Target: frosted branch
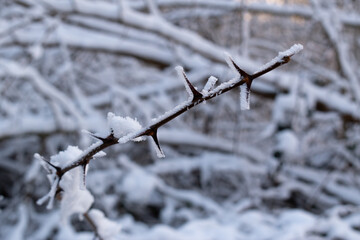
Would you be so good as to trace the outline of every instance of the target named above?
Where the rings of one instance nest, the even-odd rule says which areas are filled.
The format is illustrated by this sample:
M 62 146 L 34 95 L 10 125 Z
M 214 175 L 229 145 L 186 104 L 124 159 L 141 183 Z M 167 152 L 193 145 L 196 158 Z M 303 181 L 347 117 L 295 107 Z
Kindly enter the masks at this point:
M 74 154 L 75 160 L 71 159 L 68 163 L 62 164 L 60 169 L 56 169 L 56 175 L 53 173 L 54 178 L 50 192 L 43 198 L 38 201 L 40 204 L 50 197 L 49 206 L 52 206 L 53 198 L 56 192 L 57 187 L 64 174 L 73 169 L 80 166 L 85 166 L 99 153 L 104 149 L 112 145 L 120 143 L 125 143 L 132 140 L 149 136 L 153 139 L 156 147 L 158 157 L 165 157 L 160 145 L 157 136 L 157 132 L 159 128 L 183 113 L 187 111 L 200 103 L 204 102 L 240 86 L 243 94 L 245 90 L 245 108 L 248 108 L 249 102 L 249 94 L 251 83 L 254 79 L 280 66 L 289 62 L 291 56 L 297 53 L 302 49 L 302 45 L 295 45 L 287 51 L 279 53 L 279 56 L 267 64 L 253 75 L 249 75 L 244 71 L 229 57 L 231 67 L 236 70 L 241 77 L 231 79 L 210 91 L 215 84 L 216 80 L 214 77 L 210 77 L 207 85 L 204 89 L 208 94 L 204 95 L 197 91 L 188 79 L 182 67 L 177 67 L 176 69 L 179 75 L 183 80 L 191 99 L 176 107 L 172 110 L 157 119 L 151 124 L 142 128 L 140 124 L 135 120 L 128 117 L 124 118 L 116 116 L 112 113 L 108 113 L 108 122 L 110 130 L 110 134 L 105 138 L 95 137 L 99 140 L 84 151 L 82 151 L 74 147 L 70 149 Z M 84 174 L 87 169 L 83 169 Z M 86 203 L 89 204 L 91 200 Z
M 278 56 L 273 59 L 269 62 L 264 65 L 256 72 L 252 75 L 254 79 L 268 72 L 281 65 L 290 61 L 290 57 L 300 52 L 303 48 L 304 47 L 300 44 L 294 44 L 291 48 L 285 51 L 281 52 L 279 52 Z

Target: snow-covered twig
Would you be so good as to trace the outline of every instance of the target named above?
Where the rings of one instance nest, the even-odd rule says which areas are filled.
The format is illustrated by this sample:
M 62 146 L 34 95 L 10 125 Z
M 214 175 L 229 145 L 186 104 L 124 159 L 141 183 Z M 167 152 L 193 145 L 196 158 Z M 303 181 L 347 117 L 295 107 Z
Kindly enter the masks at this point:
M 253 80 L 274 69 L 288 62 L 292 56 L 301 50 L 302 46 L 297 44 L 288 50 L 284 52 L 279 53 L 279 56 L 253 74 L 249 74 L 240 68 L 230 56 L 227 57 L 228 64 L 235 73 L 235 77 L 215 87 L 216 82 L 214 77 L 210 78 L 209 84 L 205 87 L 205 91 L 199 92 L 192 84 L 186 75 L 182 67 L 177 67 L 177 71 L 185 86 L 190 97 L 184 102 L 156 119 L 146 127 L 142 127 L 136 120 L 128 117 L 124 118 L 115 115 L 111 113 L 108 114 L 108 135 L 102 135 L 90 134 L 98 141 L 83 151 L 71 146 L 65 151 L 53 156 L 49 162 L 44 159 L 45 168 L 49 170 L 49 178 L 51 185 L 51 191 L 38 201 L 40 204 L 49 199 L 48 208 L 52 207 L 55 195 L 59 192 L 63 194 L 61 204 L 63 219 L 68 219 L 68 217 L 74 213 L 79 213 L 84 215 L 91 225 L 91 219 L 86 215 L 91 206 L 93 199 L 92 195 L 86 190 L 85 186 L 86 168 L 91 160 L 101 154 L 103 149 L 116 144 L 140 140 L 147 136 L 152 138 L 157 150 L 158 157 L 164 157 L 157 135 L 158 129 L 175 118 L 201 103 L 211 99 L 240 86 L 245 86 L 246 92 L 246 101 L 248 104 L 250 88 Z M 184 200 L 193 202 L 196 204 L 203 202 L 197 195 L 187 194 L 183 192 L 186 196 Z M 208 208 L 215 212 L 219 212 L 217 205 L 210 201 L 204 203 L 205 208 Z M 165 187 L 161 189 L 176 198 L 179 194 Z M 69 207 L 69 202 L 73 201 L 75 198 L 77 203 Z M 37 75 L 32 77 L 36 80 L 41 79 Z M 58 157 L 67 161 L 58 162 Z M 8 67 L 9 64 L 2 63 Z
M 159 151 L 159 156 L 163 156 L 157 136 L 157 132 L 159 128 L 190 109 L 201 103 L 216 97 L 235 88 L 245 84 L 249 91 L 253 80 L 274 69 L 290 61 L 291 57 L 302 49 L 302 45 L 296 44 L 287 51 L 279 53 L 279 56 L 274 59 L 268 64 L 255 73 L 251 75 L 242 70 L 231 58 L 229 64 L 232 65 L 233 69 L 238 72 L 237 77 L 221 84 L 214 89 L 209 91 L 204 95 L 197 91 L 195 87 L 190 83 L 182 69 L 178 68 L 178 71 L 185 80 L 186 86 L 189 90 L 188 92 L 194 96 L 157 119 L 151 124 L 136 131 L 131 132 L 121 137 L 115 133 L 113 128 L 108 136 L 104 137 L 98 137 L 99 141 L 94 144 L 87 149 L 76 159 L 67 165 L 61 168 L 56 170 L 56 174 L 61 181 L 62 176 L 69 171 L 77 167 L 87 165 L 95 155 L 107 147 L 120 143 L 125 143 L 131 140 L 147 136 L 152 137 Z

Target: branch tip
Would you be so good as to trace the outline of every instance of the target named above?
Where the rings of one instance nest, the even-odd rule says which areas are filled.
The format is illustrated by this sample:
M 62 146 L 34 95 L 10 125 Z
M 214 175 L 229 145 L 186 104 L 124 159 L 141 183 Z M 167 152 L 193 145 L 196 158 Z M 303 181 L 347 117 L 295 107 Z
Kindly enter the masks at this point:
M 105 141 L 105 138 L 98 136 L 95 134 L 87 130 L 82 130 L 82 132 L 89 135 L 95 139 L 99 140 L 103 142 Z

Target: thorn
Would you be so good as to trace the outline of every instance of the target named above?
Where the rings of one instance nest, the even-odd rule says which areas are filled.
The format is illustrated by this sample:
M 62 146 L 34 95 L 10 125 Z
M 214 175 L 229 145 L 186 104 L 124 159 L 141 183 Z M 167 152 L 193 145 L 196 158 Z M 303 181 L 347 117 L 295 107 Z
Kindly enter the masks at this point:
M 250 75 L 248 74 L 237 65 L 231 57 L 229 57 L 231 62 L 235 68 L 239 73 L 239 74 L 245 78 L 248 77 L 250 77 Z
M 105 138 L 98 136 L 91 132 L 86 130 L 82 130 L 82 132 L 90 135 L 90 136 L 103 142 L 105 141 Z
M 230 54 L 226 52 L 225 53 L 224 52 L 225 56 L 225 57 L 230 68 L 232 68 L 232 65 L 235 69 L 233 70 L 236 70 L 239 74 L 245 78 L 248 77 L 250 78 L 250 75 L 240 68 L 235 62 L 232 58 Z
M 253 79 L 252 75 L 249 74 L 240 68 L 235 62 L 230 55 L 231 54 L 225 53 L 229 61 L 228 60 L 228 64 L 230 67 L 231 69 L 231 64 L 235 69 L 243 78 L 247 86 L 247 90 L 250 91 L 250 89 Z
M 203 97 L 203 96 L 192 84 L 187 77 L 184 70 L 181 66 L 177 66 L 176 69 L 180 77 L 182 77 L 185 81 L 186 86 L 187 84 L 188 90 L 190 90 L 193 95 L 193 101 L 199 99 Z
M 149 135 L 151 136 L 154 141 L 154 142 L 156 146 L 156 149 L 157 155 L 160 159 L 161 158 L 165 157 L 165 156 L 162 149 L 161 149 L 157 136 L 157 129 L 156 129 L 152 131 L 151 131 Z
M 250 92 L 251 85 L 252 83 L 252 79 L 250 78 L 248 79 L 246 79 L 247 92 Z
M 103 142 L 105 141 L 105 138 L 98 136 L 94 134 L 90 134 L 90 136 Z
M 61 172 L 61 168 L 57 166 L 56 166 L 49 161 L 47 160 L 39 154 L 36 153 L 34 156 L 36 158 L 43 161 L 56 170 L 57 173 L 60 173 Z

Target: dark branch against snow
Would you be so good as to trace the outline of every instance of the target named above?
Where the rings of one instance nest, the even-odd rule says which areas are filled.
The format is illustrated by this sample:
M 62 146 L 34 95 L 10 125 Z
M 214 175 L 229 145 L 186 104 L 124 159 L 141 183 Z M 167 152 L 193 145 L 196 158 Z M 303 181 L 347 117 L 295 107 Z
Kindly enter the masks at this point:
M 263 66 L 260 70 L 251 75 L 240 68 L 230 56 L 227 59 L 228 64 L 236 73 L 236 77 L 221 84 L 213 89 L 217 79 L 214 77 L 210 77 L 201 94 L 193 85 L 187 77 L 182 67 L 177 67 L 176 69 L 180 77 L 183 81 L 190 96 L 188 100 L 154 120 L 151 124 L 145 127 L 141 128 L 139 126 L 131 126 L 132 131 L 121 130 L 124 136 L 120 137 L 116 128 L 112 120 L 120 120 L 125 123 L 130 121 L 133 125 L 136 120 L 118 117 L 110 113 L 110 121 L 108 117 L 110 129 L 108 137 L 101 137 L 91 134 L 94 137 L 99 140 L 85 150 L 73 161 L 67 165 L 58 167 L 47 161 L 42 161 L 50 165 L 48 168 L 54 169 L 57 175 L 53 174 L 53 180 L 51 191 L 39 202 L 44 202 L 48 197 L 52 205 L 53 195 L 63 175 L 69 171 L 79 166 L 86 167 L 93 158 L 104 149 L 112 145 L 123 143 L 148 136 L 153 139 L 158 157 L 165 157 L 156 134 L 158 129 L 178 116 L 203 102 L 211 99 L 240 86 L 244 85 L 246 90 L 246 104 L 248 104 L 250 87 L 253 80 L 278 67 L 289 62 L 291 57 L 295 54 L 301 51 L 303 47 L 299 44 L 296 44 L 286 51 L 280 52 L 278 56 L 268 63 Z M 39 155 L 35 155 L 40 159 L 42 159 Z

